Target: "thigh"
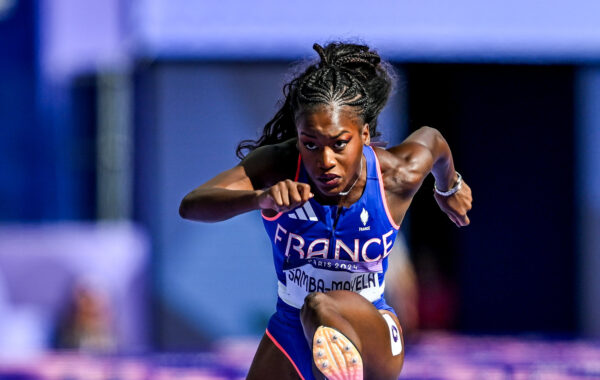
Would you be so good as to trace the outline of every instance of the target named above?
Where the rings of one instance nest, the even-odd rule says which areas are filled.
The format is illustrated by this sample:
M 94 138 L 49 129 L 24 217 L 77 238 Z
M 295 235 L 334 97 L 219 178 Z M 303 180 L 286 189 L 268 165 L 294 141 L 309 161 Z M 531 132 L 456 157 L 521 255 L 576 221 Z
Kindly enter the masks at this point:
M 247 380 L 266 380 L 270 379 L 293 380 L 298 380 L 300 378 L 291 362 L 288 359 L 266 334 L 265 334 L 261 340 L 247 376 Z
M 404 359 L 404 352 L 402 332 L 397 318 L 392 312 L 377 309 L 373 304 L 357 293 L 346 291 L 332 291 L 320 295 L 320 302 L 327 304 L 318 307 L 322 312 L 320 320 L 323 324 L 336 328 L 344 333 L 348 329 L 344 328 L 344 324 L 351 327 L 351 334 L 346 335 L 355 342 L 363 359 L 365 379 L 375 379 L 380 380 L 397 379 L 402 367 Z M 318 326 L 305 326 L 305 331 L 308 339 Z M 336 327 L 340 320 L 339 316 L 344 320 L 342 325 Z M 311 318 L 304 318 L 303 323 L 310 323 Z M 392 318 L 389 324 L 386 318 Z M 391 352 L 394 346 L 396 352 Z

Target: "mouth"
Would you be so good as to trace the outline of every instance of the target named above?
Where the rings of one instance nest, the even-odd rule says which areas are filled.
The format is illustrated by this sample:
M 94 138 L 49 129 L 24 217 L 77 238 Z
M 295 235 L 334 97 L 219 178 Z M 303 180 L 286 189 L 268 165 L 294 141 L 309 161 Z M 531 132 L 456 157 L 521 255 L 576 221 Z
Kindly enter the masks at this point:
M 341 178 L 339 175 L 331 174 L 323 174 L 316 179 L 321 183 L 323 188 L 328 189 L 332 189 L 338 186 L 341 182 Z

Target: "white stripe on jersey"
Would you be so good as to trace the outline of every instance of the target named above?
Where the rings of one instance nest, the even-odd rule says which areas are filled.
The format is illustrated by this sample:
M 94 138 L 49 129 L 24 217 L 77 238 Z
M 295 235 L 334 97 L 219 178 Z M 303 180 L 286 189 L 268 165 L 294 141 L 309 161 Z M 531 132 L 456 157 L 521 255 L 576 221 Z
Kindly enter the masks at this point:
M 311 202 L 306 202 L 304 206 L 303 205 L 304 209 L 308 215 L 309 220 L 314 221 L 318 221 L 318 219 L 314 212 L 314 211 L 310 203 Z
M 308 220 L 308 217 L 307 217 L 305 212 L 304 212 L 302 207 L 300 207 L 296 209 L 296 214 L 298 215 L 299 219 L 304 220 Z
M 288 216 L 293 219 L 316 221 L 318 221 L 318 219 L 314 211 L 314 210 L 309 202 L 307 202 L 301 207 L 296 208 L 294 212 L 292 212 L 288 213 Z

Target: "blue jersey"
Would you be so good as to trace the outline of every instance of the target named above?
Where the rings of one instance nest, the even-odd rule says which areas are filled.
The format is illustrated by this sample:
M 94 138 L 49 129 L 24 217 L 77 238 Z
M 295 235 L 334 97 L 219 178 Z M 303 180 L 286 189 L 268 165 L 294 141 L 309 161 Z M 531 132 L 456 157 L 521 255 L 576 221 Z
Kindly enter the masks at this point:
M 296 209 L 270 217 L 263 215 L 264 225 L 272 242 L 274 262 L 278 281 L 278 297 L 286 304 L 298 309 L 302 307 L 305 298 L 309 293 L 317 291 L 324 292 L 332 290 L 349 290 L 360 294 L 373 303 L 382 301 L 384 286 L 384 276 L 387 269 L 387 258 L 392 248 L 399 227 L 392 219 L 387 206 L 379 163 L 375 153 L 371 147 L 363 146 L 363 155 L 366 161 L 367 179 L 364 191 L 360 199 L 348 208 L 339 208 L 335 205 L 323 205 L 312 199 Z M 299 156 L 295 181 L 308 183 L 308 177 Z

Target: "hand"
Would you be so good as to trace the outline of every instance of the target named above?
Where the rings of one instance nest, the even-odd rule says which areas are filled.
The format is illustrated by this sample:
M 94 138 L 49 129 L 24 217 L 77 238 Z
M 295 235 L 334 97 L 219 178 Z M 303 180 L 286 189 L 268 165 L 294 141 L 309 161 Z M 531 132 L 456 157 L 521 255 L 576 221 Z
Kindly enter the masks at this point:
M 443 196 L 434 192 L 434 197 L 436 200 L 440 209 L 446 213 L 451 221 L 455 223 L 459 227 L 465 226 L 471 223 L 466 213 L 472 208 L 472 195 L 470 187 L 463 181 L 460 190 L 449 196 Z
M 296 182 L 288 179 L 277 183 L 269 188 L 261 192 L 258 197 L 258 204 L 260 209 L 269 209 L 278 212 L 286 212 L 300 206 L 314 196 L 308 184 Z

